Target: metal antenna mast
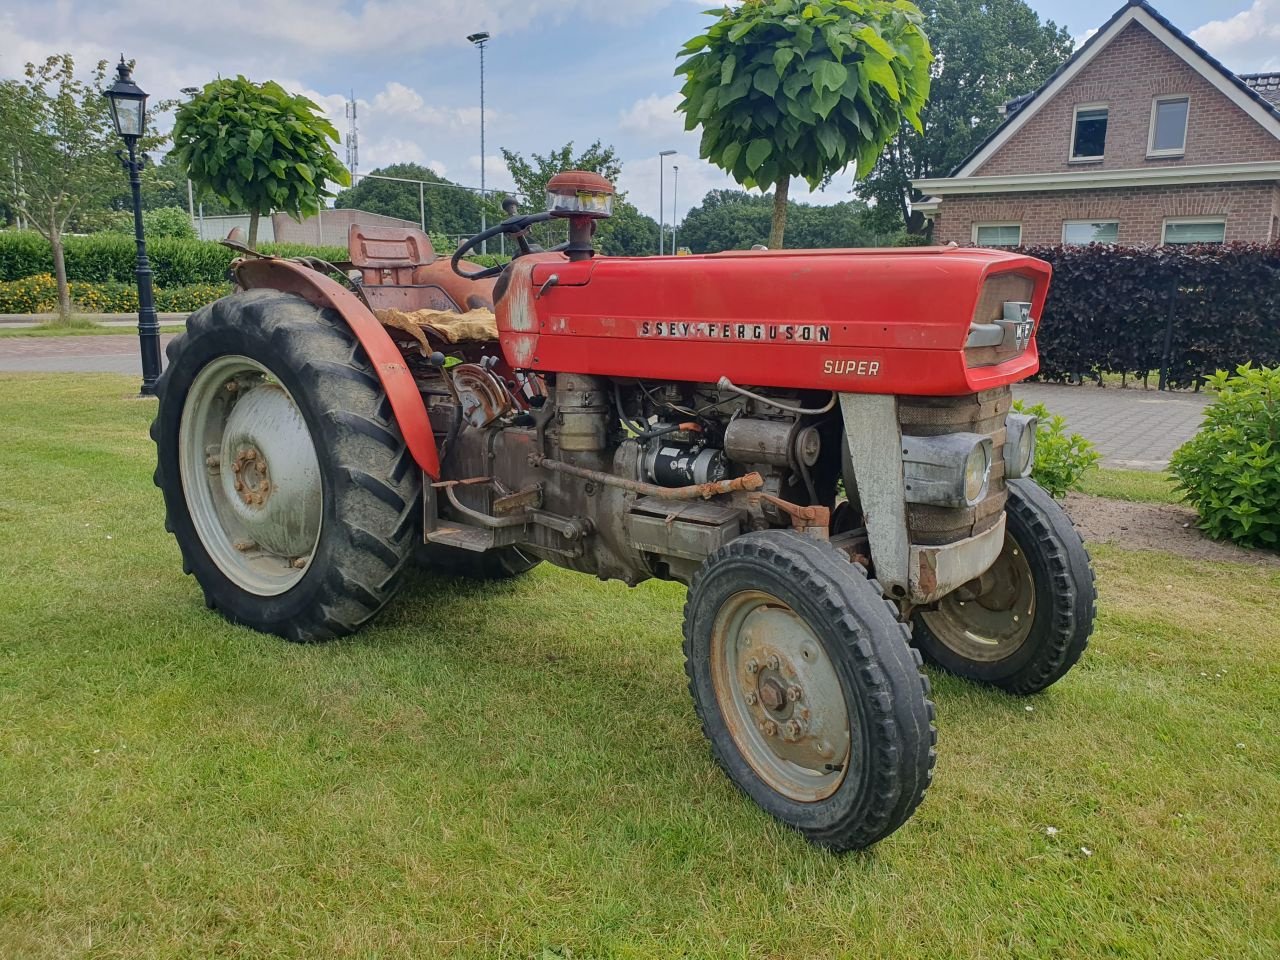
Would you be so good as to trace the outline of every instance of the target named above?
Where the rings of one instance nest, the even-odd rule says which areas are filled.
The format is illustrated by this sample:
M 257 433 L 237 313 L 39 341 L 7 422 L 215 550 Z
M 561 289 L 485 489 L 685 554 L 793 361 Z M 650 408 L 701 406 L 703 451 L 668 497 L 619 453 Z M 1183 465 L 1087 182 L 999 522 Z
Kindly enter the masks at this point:
M 358 174 L 358 130 L 357 103 L 352 89 L 350 98 L 346 105 L 346 115 L 348 122 L 348 129 L 346 141 L 346 156 L 348 168 L 353 178 Z

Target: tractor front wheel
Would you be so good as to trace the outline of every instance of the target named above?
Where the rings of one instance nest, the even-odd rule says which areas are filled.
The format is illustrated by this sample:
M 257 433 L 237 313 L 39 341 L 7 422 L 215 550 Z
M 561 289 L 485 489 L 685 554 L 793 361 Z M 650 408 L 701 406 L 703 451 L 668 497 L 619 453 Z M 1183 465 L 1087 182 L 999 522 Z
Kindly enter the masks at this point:
M 960 676 L 1022 695 L 1041 691 L 1065 675 L 1081 657 L 1093 627 L 1096 608 L 1096 594 L 1091 563 L 1079 536 L 1061 506 L 1032 480 L 1010 480 L 1008 486 L 1005 545 L 1000 556 L 985 574 L 941 599 L 934 609 L 918 611 L 913 618 L 914 640 L 926 660 Z
M 168 345 L 169 365 L 156 384 L 160 407 L 151 431 L 159 452 L 155 480 L 165 496 L 167 529 L 176 536 L 186 571 L 195 575 L 208 605 L 232 621 L 298 641 L 318 641 L 354 632 L 390 599 L 414 544 L 420 506 L 420 474 L 405 446 L 381 386 L 361 347 L 339 315 L 282 292 L 255 289 L 222 299 L 190 316 L 186 333 Z
M 767 531 L 736 538 L 707 559 L 692 583 L 685 611 L 686 670 L 695 705 L 715 758 L 732 781 L 763 809 L 816 844 L 836 850 L 865 848 L 893 832 L 911 816 L 931 780 L 936 736 L 927 680 L 919 671 L 920 657 L 908 645 L 908 633 L 875 583 L 828 544 L 788 531 Z

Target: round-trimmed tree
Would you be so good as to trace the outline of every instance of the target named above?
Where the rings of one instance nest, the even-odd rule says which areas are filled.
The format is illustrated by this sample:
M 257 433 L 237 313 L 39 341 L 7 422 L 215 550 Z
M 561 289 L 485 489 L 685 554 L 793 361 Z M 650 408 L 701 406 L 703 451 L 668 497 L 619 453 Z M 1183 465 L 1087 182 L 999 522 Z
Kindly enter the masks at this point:
M 320 210 L 323 199 L 334 195 L 326 184 L 350 185 L 350 175 L 335 155 L 331 144 L 340 142 L 338 132 L 309 98 L 292 95 L 275 82 L 257 84 L 241 76 L 214 80 L 177 110 L 173 134 L 174 155 L 200 193 L 212 194 L 233 208 L 250 213 L 249 246 L 256 246 L 259 214 L 279 209 L 299 220 Z
M 859 179 L 871 171 L 883 148 L 905 122 L 920 130 L 920 112 L 928 97 L 932 54 L 919 10 L 907 0 L 747 0 L 739 6 L 712 12 L 717 22 L 684 45 L 676 73 L 685 77 L 679 109 L 686 115 L 686 129 L 703 128 L 700 155 L 730 173 L 742 186 L 775 190 L 770 247 L 783 245 L 790 179 L 801 176 L 813 189 L 853 162 Z

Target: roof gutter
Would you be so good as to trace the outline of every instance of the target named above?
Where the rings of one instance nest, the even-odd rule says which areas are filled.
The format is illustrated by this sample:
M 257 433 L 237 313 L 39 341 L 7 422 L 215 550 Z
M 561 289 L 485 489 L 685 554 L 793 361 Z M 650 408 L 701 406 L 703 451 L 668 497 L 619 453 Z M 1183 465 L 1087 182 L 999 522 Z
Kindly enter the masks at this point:
M 913 187 L 931 198 L 957 195 L 1077 190 L 1280 180 L 1280 160 L 1250 163 L 1097 170 L 976 177 L 958 177 L 912 180 Z

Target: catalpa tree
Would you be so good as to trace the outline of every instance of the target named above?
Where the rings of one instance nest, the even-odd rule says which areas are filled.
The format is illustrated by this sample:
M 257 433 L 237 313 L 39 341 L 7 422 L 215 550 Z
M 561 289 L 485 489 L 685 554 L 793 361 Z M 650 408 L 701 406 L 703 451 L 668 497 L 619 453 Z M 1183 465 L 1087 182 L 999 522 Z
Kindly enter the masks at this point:
M 886 143 L 896 135 L 904 121 L 921 130 L 920 112 L 928 98 L 932 55 L 919 10 L 907 0 L 747 0 L 739 6 L 712 12 L 717 22 L 681 48 L 686 58 L 675 72 L 686 77 L 679 109 L 686 115 L 686 130 L 703 127 L 700 155 L 726 170 L 744 187 L 775 190 L 769 246 L 782 247 L 790 180 L 800 176 L 814 189 L 853 162 L 857 179 L 872 171 Z

